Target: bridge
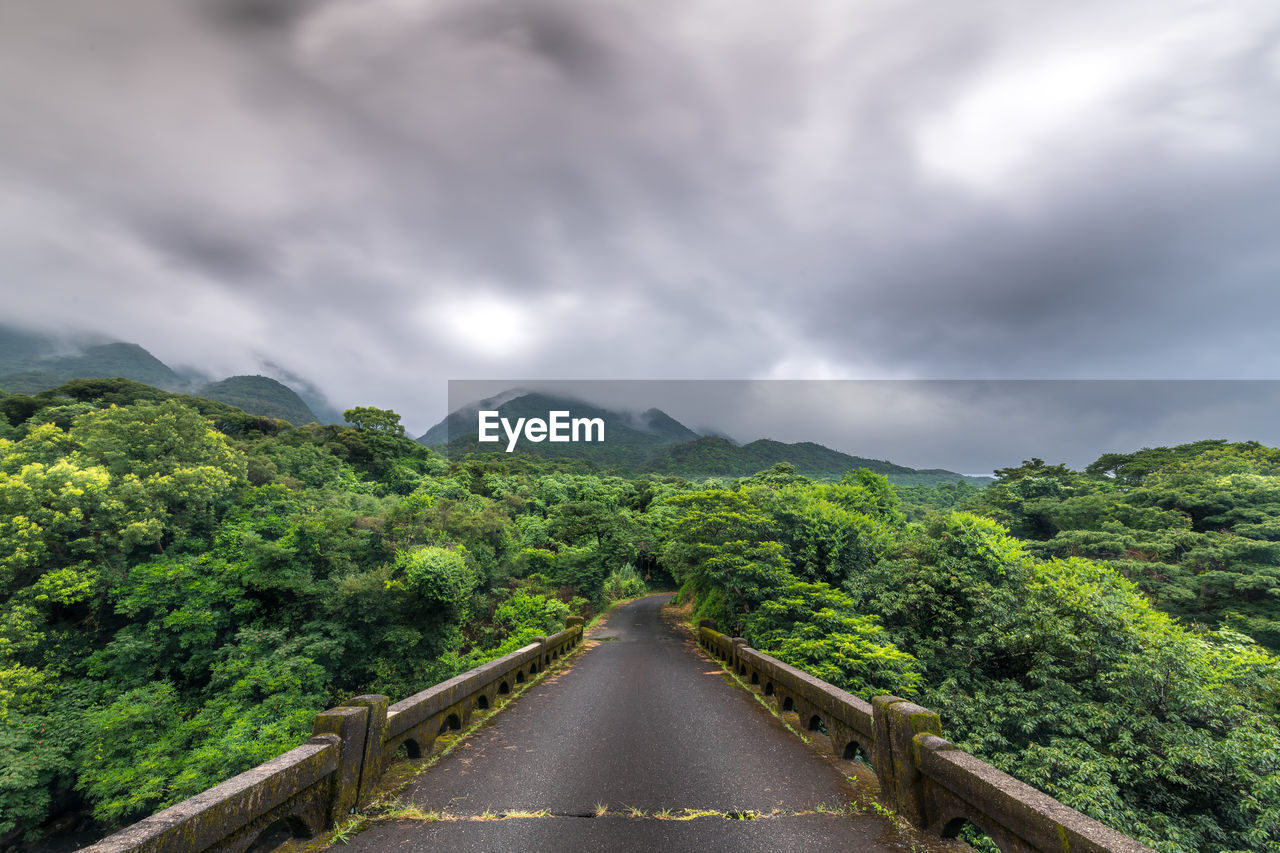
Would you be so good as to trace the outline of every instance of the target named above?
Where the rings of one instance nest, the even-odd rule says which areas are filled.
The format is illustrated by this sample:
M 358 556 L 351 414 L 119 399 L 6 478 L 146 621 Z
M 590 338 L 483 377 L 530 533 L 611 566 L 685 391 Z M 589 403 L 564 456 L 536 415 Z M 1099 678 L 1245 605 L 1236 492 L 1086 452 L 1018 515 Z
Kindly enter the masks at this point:
M 849 850 L 940 849 L 969 822 L 987 834 L 1004 851 L 1148 851 L 1146 847 L 997 770 L 945 740 L 938 715 L 905 700 L 882 695 L 866 702 L 702 624 L 692 641 L 661 618 L 662 595 L 625 604 L 585 640 L 581 619 L 559 633 L 393 704 L 385 696 L 362 695 L 316 716 L 313 738 L 297 748 L 110 836 L 87 850 L 99 853 L 134 851 L 244 851 L 283 829 L 305 839 L 353 822 L 351 814 L 371 804 L 395 756 L 426 757 L 441 734 L 466 730 L 475 712 L 493 708 L 502 695 L 527 687 L 518 700 L 461 740 L 397 794 L 402 819 L 380 820 L 345 840 L 352 851 L 505 850 Z M 567 667 L 555 665 L 582 644 L 587 648 Z

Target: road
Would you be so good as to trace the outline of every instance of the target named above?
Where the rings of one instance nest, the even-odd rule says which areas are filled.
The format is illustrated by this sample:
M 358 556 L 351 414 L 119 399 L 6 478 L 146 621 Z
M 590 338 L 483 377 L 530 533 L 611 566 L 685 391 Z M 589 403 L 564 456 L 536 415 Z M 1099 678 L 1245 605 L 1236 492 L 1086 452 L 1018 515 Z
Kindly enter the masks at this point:
M 587 649 L 567 667 L 536 684 L 413 782 L 400 798 L 454 819 L 385 821 L 351 838 L 344 851 L 629 851 L 724 851 L 887 850 L 899 848 L 892 825 L 878 816 L 837 813 L 853 796 L 848 780 L 836 767 L 794 736 L 749 693 L 726 682 L 719 666 L 662 618 L 660 609 L 670 596 L 651 596 L 622 606 L 588 637 Z M 705 810 L 716 814 L 679 821 L 687 810 Z M 510 812 L 537 813 L 531 817 L 491 818 Z

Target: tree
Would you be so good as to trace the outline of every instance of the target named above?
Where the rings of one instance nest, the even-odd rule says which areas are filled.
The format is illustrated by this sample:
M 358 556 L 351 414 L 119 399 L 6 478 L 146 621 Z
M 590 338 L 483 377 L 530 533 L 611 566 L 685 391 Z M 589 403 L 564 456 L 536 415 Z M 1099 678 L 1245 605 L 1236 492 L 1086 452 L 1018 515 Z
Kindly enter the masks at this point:
M 372 407 L 355 407 L 344 411 L 343 415 L 345 420 L 358 430 L 367 431 L 401 437 L 405 436 L 405 429 L 400 423 L 400 415 L 392 410 Z

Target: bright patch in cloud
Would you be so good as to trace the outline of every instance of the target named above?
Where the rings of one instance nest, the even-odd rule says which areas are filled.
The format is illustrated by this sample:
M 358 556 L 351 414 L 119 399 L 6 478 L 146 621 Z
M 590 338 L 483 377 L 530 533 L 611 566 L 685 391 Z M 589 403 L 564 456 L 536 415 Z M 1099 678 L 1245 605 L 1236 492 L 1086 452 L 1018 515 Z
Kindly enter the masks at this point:
M 440 335 L 462 351 L 462 356 L 484 360 L 508 359 L 527 351 L 536 341 L 535 327 L 537 322 L 535 314 L 529 307 L 508 297 L 502 298 L 486 293 L 453 297 L 433 298 L 422 312 L 426 327 L 434 334 Z

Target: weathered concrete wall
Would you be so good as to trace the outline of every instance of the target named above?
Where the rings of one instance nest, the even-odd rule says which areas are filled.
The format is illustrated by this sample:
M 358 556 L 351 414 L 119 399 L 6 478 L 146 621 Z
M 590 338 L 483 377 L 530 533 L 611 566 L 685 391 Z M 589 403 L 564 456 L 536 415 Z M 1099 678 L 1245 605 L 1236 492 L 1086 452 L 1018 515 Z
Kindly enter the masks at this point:
M 340 765 L 343 743 L 337 735 L 328 734 L 314 737 L 305 744 L 127 828 L 88 848 L 96 853 L 201 851 L 205 850 L 240 851 L 250 846 L 261 830 L 280 819 L 291 819 L 303 833 L 317 833 L 329 818 L 335 772 Z
M 401 745 L 413 756 L 424 754 L 443 730 L 464 728 L 475 710 L 492 708 L 499 694 L 509 693 L 563 656 L 582 641 L 583 620 L 571 616 L 567 629 L 432 687 L 393 705 L 382 695 L 357 696 L 337 708 L 326 710 L 315 717 L 314 736 L 305 744 L 127 828 L 86 849 L 86 853 L 198 853 L 203 850 L 239 853 L 251 846 L 264 829 L 283 820 L 296 836 L 311 837 L 371 800 L 379 776 Z
M 745 640 L 718 633 L 707 619 L 698 628 L 700 645 L 742 678 L 759 687 L 782 711 L 795 711 L 808 729 L 827 731 L 836 758 L 853 758 L 859 751 L 876 771 L 882 797 L 914 826 L 945 836 L 954 836 L 967 820 L 987 833 L 1005 853 L 1040 851 L 1096 853 L 1152 853 L 1150 848 L 1070 808 L 963 751 L 941 737 L 941 721 L 935 713 L 899 697 L 877 696 L 869 703 L 745 645 Z
M 403 745 L 410 757 L 418 757 L 429 752 L 436 737 L 447 730 L 454 730 L 466 727 L 474 710 L 491 707 L 498 695 L 508 693 L 544 669 L 542 661 L 547 655 L 545 638 L 537 638 L 535 642 L 505 656 L 422 691 L 390 706 L 387 710 L 381 750 L 377 758 L 384 766 Z

